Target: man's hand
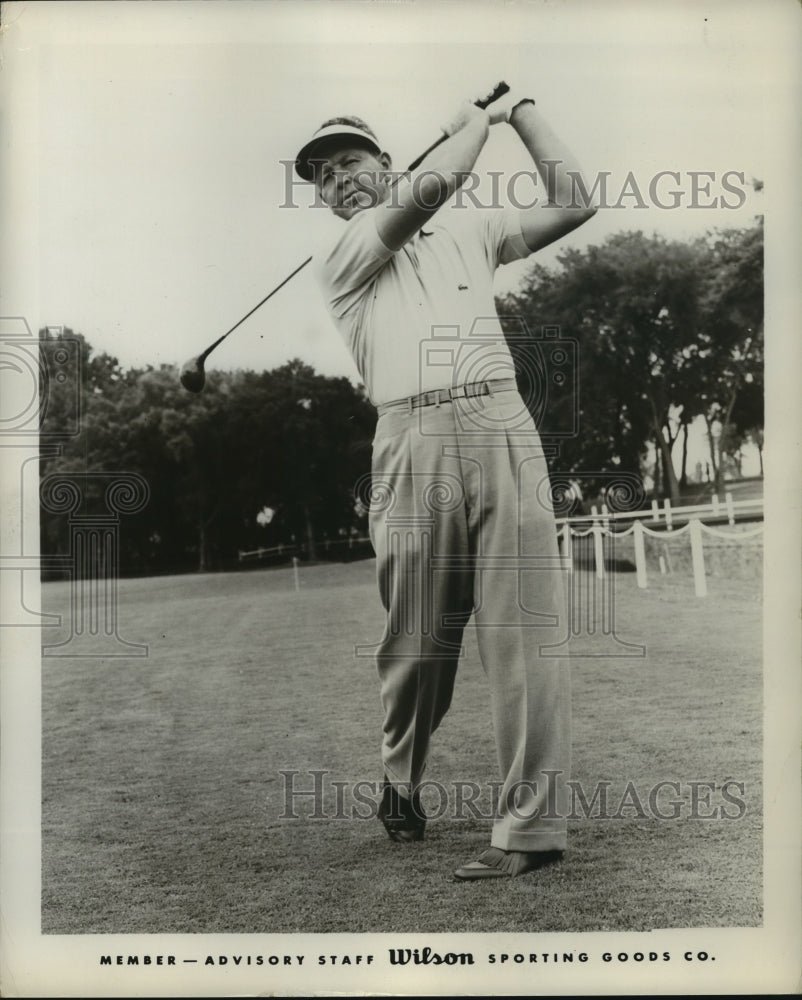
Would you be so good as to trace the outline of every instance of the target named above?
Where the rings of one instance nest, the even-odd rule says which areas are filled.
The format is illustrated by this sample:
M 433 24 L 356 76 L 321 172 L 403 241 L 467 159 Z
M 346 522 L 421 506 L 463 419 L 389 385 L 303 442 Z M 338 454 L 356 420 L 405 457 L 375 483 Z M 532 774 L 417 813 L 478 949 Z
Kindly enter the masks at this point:
M 442 130 L 447 136 L 451 136 L 460 131 L 470 123 L 476 119 L 481 118 L 487 121 L 489 112 L 479 108 L 472 102 L 466 100 L 459 108 L 455 115 L 446 124 L 442 126 Z
M 491 125 L 510 123 L 512 118 L 513 113 L 518 106 L 525 102 L 535 104 L 534 99 L 522 96 L 521 94 L 513 92 L 508 92 L 507 94 L 492 104 L 488 108 L 489 120 Z

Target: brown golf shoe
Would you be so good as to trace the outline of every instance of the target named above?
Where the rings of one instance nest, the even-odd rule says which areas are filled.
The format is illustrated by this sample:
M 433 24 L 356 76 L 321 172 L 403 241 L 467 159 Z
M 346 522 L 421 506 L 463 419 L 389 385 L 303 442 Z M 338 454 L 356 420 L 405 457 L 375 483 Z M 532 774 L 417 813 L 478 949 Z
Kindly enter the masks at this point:
M 518 876 L 553 863 L 561 859 L 563 855 L 562 850 L 531 852 L 505 851 L 491 846 L 481 854 L 477 860 L 460 867 L 453 874 L 457 880 L 468 881 L 492 878 L 505 878 Z

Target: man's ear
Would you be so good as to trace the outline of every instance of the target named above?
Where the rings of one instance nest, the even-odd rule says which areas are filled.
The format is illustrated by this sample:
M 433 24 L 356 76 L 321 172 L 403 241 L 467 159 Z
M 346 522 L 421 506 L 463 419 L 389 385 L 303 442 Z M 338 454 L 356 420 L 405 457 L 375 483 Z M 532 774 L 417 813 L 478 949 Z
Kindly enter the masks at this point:
M 384 170 L 388 171 L 392 171 L 392 161 L 390 155 L 386 152 L 380 152 L 378 159 L 382 166 Z

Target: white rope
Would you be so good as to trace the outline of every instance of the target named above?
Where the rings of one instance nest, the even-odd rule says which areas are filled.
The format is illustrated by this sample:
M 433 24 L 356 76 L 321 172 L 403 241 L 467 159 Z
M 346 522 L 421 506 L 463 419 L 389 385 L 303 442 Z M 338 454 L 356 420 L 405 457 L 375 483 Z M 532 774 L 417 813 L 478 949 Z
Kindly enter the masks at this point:
M 686 532 L 690 530 L 690 521 L 681 528 L 675 528 L 669 531 L 657 531 L 650 529 L 643 525 L 643 530 L 644 534 L 659 538 L 665 541 L 676 538 L 682 535 Z
M 634 534 L 634 524 L 627 529 L 623 530 L 609 531 L 607 532 L 611 537 L 616 538 L 624 537 L 630 534 Z
M 763 525 L 749 531 L 731 531 L 714 528 L 700 522 L 702 530 L 711 535 L 724 539 L 737 541 L 750 539 L 762 534 L 764 529 Z M 681 527 L 670 530 L 654 530 L 640 523 L 644 534 L 667 541 L 678 538 L 690 531 L 691 521 Z M 634 532 L 634 524 L 624 530 L 612 530 L 601 525 L 596 525 L 596 530 L 613 539 L 626 537 Z M 580 531 L 565 523 L 557 534 L 565 537 L 565 531 L 570 531 L 572 538 L 580 538 L 587 537 L 595 532 L 593 528 L 584 531 Z
M 763 533 L 764 528 L 763 524 L 749 531 L 739 532 L 741 531 L 729 531 L 713 528 L 703 523 L 701 526 L 703 531 L 713 536 L 729 540 L 739 541 L 745 539 L 752 538 Z

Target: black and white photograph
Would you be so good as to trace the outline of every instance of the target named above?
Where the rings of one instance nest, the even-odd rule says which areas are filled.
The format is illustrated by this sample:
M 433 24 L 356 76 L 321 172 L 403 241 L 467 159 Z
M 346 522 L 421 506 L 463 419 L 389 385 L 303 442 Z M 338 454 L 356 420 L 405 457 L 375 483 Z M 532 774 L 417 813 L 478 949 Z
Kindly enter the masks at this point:
M 614 995 L 795 993 L 802 973 L 800 723 L 802 492 L 800 488 L 802 13 L 796 0 L 550 2 L 72 0 L 0 4 L 0 422 L 1 890 L 0 992 L 3 996 Z

